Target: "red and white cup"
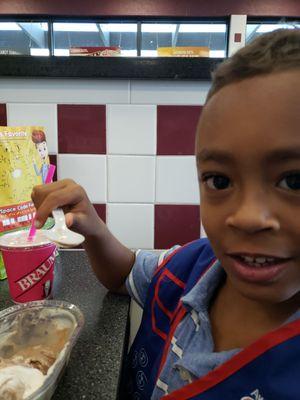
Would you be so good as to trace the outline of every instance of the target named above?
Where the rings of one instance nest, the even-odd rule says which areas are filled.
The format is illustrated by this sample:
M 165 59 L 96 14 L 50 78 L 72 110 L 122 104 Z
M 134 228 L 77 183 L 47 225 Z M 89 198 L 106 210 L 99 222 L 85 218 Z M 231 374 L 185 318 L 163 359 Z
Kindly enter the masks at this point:
M 56 245 L 48 240 L 43 234 L 42 231 L 38 231 L 32 240 L 28 241 L 28 230 L 24 230 L 5 234 L 0 239 L 0 248 L 6 270 L 10 292 L 12 299 L 15 303 L 22 303 L 31 301 L 42 300 L 52 297 L 56 249 Z

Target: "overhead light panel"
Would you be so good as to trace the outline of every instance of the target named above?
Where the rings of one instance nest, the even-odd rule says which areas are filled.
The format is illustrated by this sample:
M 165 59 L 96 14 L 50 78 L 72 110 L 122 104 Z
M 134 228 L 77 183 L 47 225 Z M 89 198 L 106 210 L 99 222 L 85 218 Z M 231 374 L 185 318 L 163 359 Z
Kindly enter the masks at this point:
M 226 24 L 180 24 L 179 33 L 226 33 Z
M 174 33 L 176 29 L 176 24 L 158 24 L 155 23 L 151 24 L 142 24 L 142 32 L 151 33 Z
M 21 29 L 18 25 L 17 23 L 11 22 L 0 22 L 0 30 L 7 31 L 20 31 Z
M 137 31 L 137 24 L 123 23 L 102 23 L 104 24 L 99 24 L 103 32 L 118 32 L 127 33 L 132 32 L 136 33 Z
M 54 48 L 54 56 L 69 56 L 69 49 L 56 48 L 55 50 Z
M 30 55 L 35 56 L 49 56 L 49 49 L 45 48 L 30 48 Z
M 74 32 L 98 32 L 98 29 L 95 23 L 54 23 L 53 25 L 54 31 Z

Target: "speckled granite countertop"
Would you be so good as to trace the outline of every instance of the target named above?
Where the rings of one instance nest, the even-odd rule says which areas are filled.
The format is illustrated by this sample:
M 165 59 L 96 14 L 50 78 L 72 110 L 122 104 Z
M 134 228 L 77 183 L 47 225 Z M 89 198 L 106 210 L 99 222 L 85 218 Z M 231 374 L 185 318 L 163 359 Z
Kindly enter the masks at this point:
M 68 301 L 78 306 L 82 311 L 85 317 L 85 325 L 79 338 L 72 352 L 69 363 L 52 399 L 57 400 L 75 400 L 84 399 L 88 400 L 101 399 L 109 400 L 118 398 L 118 393 L 123 355 L 127 345 L 127 333 L 128 313 L 130 301 L 128 296 L 120 296 L 109 293 L 98 281 L 90 268 L 87 257 L 84 251 L 62 251 L 56 265 L 56 270 L 54 290 L 54 298 Z M 12 305 L 8 292 L 7 281 L 0 281 L 0 310 Z

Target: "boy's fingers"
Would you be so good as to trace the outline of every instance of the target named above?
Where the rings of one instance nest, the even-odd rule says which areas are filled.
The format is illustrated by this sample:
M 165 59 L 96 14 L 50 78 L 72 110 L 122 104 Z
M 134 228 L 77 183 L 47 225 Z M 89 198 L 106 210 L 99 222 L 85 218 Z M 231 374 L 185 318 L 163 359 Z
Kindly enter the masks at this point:
M 78 186 L 71 189 L 68 187 L 61 189 L 53 191 L 45 197 L 41 204 L 37 208 L 35 219 L 35 225 L 37 229 L 43 226 L 46 220 L 51 213 L 53 209 L 67 205 L 75 205 L 79 203 L 84 197 L 84 193 L 80 186 L 76 185 Z
M 31 196 L 36 208 L 38 208 L 43 201 L 45 197 L 55 190 L 59 190 L 64 188 L 68 186 L 69 187 L 75 186 L 76 184 L 75 182 L 69 179 L 65 179 L 65 180 L 58 181 L 53 183 L 40 185 L 35 186 L 32 191 Z
M 75 223 L 74 222 L 75 217 L 73 213 L 69 212 L 65 214 L 65 218 L 66 224 L 68 228 L 73 227 L 71 226 Z

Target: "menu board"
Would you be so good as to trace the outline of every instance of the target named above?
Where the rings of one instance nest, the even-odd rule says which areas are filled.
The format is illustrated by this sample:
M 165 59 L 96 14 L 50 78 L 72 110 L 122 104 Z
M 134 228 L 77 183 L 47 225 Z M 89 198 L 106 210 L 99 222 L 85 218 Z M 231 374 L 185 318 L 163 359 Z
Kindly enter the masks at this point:
M 119 56 L 121 55 L 121 51 L 120 47 L 114 46 L 110 47 L 70 47 L 69 52 L 70 56 L 87 56 L 104 57 Z
M 158 56 L 165 57 L 209 57 L 210 50 L 209 47 L 197 47 L 189 46 L 185 47 L 181 46 L 183 47 L 159 47 L 157 48 L 157 52 Z

